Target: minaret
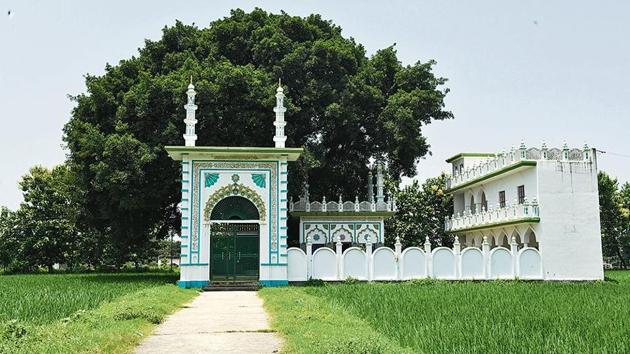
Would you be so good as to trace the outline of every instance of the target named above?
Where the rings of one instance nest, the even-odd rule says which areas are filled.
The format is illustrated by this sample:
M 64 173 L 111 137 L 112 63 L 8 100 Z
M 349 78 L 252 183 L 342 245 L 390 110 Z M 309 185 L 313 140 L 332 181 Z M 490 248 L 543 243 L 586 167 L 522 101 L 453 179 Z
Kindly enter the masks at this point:
M 285 148 L 286 137 L 284 133 L 284 128 L 286 125 L 284 118 L 284 113 L 287 111 L 283 104 L 284 97 L 283 90 L 279 79 L 279 84 L 276 93 L 276 100 L 277 104 L 274 110 L 276 117 L 274 123 L 275 128 L 276 126 L 276 133 L 273 139 L 275 143 L 275 148 Z
M 385 202 L 384 189 L 383 172 L 383 168 L 382 164 L 379 163 L 377 166 L 377 203 L 381 204 Z
M 367 194 L 368 202 L 373 203 L 374 201 L 373 179 L 373 176 L 371 170 L 370 172 L 369 170 L 368 175 Z
M 184 121 L 186 125 L 186 131 L 183 136 L 185 140 L 185 146 L 194 146 L 197 139 L 197 135 L 195 133 L 195 126 L 197 122 L 195 115 L 195 111 L 199 108 L 195 104 L 195 99 L 196 91 L 194 90 L 194 86 L 192 82 L 192 75 L 191 79 L 187 92 L 188 99 L 187 104 L 183 106 L 186 110 L 186 117 Z

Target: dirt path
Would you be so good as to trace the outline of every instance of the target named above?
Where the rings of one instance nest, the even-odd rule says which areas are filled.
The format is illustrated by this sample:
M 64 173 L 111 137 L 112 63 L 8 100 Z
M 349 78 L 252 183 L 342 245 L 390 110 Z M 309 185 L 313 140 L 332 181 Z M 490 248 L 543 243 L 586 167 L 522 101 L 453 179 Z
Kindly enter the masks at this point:
M 199 353 L 277 353 L 281 345 L 281 338 L 275 333 L 270 332 L 268 317 L 263 308 L 263 301 L 252 291 L 229 291 L 225 292 L 203 292 L 190 304 L 169 317 L 137 348 L 136 353 L 142 354 L 155 353 L 184 353 L 188 354 Z

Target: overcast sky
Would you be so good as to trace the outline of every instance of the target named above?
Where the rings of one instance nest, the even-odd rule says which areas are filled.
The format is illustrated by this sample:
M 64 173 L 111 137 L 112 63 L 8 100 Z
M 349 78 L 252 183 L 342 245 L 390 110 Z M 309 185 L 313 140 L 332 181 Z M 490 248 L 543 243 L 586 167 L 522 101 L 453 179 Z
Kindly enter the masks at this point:
M 22 199 L 16 182 L 33 165 L 53 166 L 63 161 L 66 153 L 62 146 L 62 127 L 68 120 L 73 104 L 67 97 L 85 91 L 83 74 L 101 75 L 106 62 L 114 64 L 137 53 L 145 38 L 158 39 L 164 26 L 174 24 L 176 19 L 206 27 L 212 20 L 226 16 L 232 8 L 252 9 L 255 5 L 271 12 L 283 11 L 300 16 L 318 13 L 342 27 L 344 35 L 353 37 L 365 46 L 369 54 L 395 43 L 399 57 L 405 64 L 432 59 L 437 60 L 436 73 L 448 79 L 447 109 L 453 111 L 456 119 L 434 123 L 423 129 L 434 153 L 418 164 L 418 178 L 423 179 L 447 169 L 445 158 L 461 151 L 491 152 L 517 145 L 523 138 L 527 145 L 539 145 L 544 138 L 549 146 L 560 146 L 565 139 L 573 147 L 586 143 L 608 153 L 599 156 L 599 167 L 623 181 L 630 179 L 630 1 L 616 1 L 460 1 L 273 1 L 267 2 L 211 1 L 14 1 L 0 0 L 0 204 L 15 208 Z

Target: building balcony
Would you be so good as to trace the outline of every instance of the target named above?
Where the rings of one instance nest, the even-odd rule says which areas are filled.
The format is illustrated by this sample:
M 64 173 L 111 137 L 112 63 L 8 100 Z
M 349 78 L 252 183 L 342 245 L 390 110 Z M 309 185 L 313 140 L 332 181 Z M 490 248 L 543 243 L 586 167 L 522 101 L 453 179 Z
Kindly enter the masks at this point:
M 445 230 L 448 232 L 456 232 L 473 231 L 524 223 L 536 223 L 540 221 L 539 210 L 539 206 L 536 198 L 530 203 L 526 198 L 523 204 L 515 204 L 503 207 L 490 208 L 488 211 L 482 208 L 479 212 L 473 211 L 465 211 L 446 218 L 445 223 Z
M 569 149 L 566 144 L 561 149 L 557 148 L 548 149 L 545 144 L 540 148 L 527 148 L 522 142 L 518 150 L 513 148 L 508 152 L 502 152 L 486 158 L 482 162 L 459 171 L 456 168 L 453 176 L 447 176 L 445 183 L 446 190 L 451 193 L 455 191 L 468 187 L 480 182 L 485 181 L 502 174 L 522 168 L 530 166 L 536 166 L 538 160 L 553 160 L 571 162 L 582 162 L 587 163 L 591 162 L 592 152 L 586 144 L 582 149 L 575 148 Z

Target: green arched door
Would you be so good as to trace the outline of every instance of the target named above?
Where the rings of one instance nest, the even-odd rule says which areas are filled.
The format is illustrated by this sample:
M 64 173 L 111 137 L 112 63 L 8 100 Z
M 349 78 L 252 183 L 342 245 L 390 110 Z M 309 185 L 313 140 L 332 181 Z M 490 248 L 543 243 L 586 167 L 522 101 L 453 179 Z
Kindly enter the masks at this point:
M 253 203 L 247 199 L 239 196 L 233 196 L 221 200 L 213 209 L 210 218 L 212 222 L 210 233 L 210 276 L 212 280 L 243 280 L 248 279 L 257 280 L 259 275 L 259 223 L 249 222 L 259 220 L 259 212 Z

